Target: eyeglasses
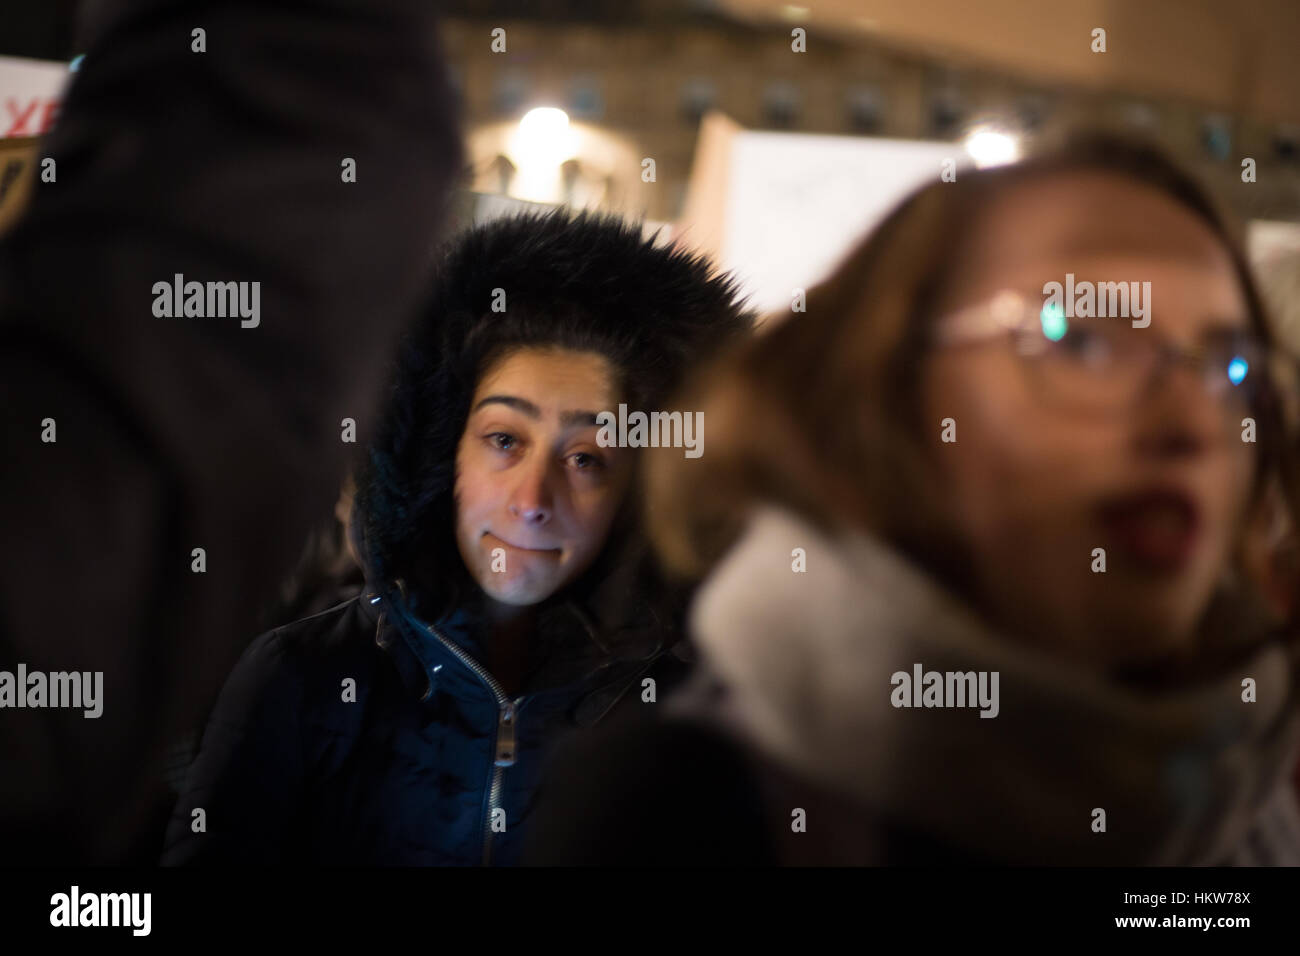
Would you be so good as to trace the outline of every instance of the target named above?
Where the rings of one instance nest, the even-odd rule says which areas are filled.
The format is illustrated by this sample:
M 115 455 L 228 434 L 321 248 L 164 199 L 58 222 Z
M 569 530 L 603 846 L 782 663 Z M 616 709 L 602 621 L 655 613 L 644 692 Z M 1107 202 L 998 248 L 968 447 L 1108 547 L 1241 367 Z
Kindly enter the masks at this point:
M 1005 290 L 988 301 L 951 314 L 938 321 L 934 341 L 938 347 L 953 347 L 1009 336 L 1041 395 L 1061 407 L 1079 413 L 1114 414 L 1134 408 L 1166 367 L 1176 362 L 1190 364 L 1198 370 L 1202 386 L 1233 422 L 1257 409 L 1268 392 L 1269 349 L 1253 333 L 1243 330 L 1220 330 L 1196 347 L 1177 346 L 1120 318 L 1067 318 L 1058 303 L 1044 304 L 1020 293 Z

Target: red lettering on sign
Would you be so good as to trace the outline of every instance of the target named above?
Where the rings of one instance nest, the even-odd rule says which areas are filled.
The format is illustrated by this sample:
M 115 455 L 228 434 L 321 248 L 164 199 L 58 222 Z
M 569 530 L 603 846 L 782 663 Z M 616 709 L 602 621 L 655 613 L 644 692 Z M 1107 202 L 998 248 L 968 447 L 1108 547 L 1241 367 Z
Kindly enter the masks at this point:
M 44 100 L 44 108 L 40 115 L 38 128 L 33 130 L 28 128 L 30 122 L 37 119 L 37 111 L 43 102 L 41 98 L 32 99 L 23 109 L 17 99 L 9 97 L 4 105 L 12 123 L 4 137 L 28 136 L 45 134 L 53 125 L 60 104 L 57 99 Z

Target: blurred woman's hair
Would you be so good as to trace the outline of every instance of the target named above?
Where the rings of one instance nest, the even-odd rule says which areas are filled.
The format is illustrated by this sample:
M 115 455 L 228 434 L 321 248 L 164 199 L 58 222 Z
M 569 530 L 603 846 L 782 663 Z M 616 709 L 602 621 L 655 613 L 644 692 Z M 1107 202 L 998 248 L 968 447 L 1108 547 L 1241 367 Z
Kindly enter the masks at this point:
M 1253 329 L 1270 349 L 1278 346 L 1235 230 L 1200 185 L 1156 147 L 1111 134 L 1090 131 L 1018 165 L 963 173 L 957 182 L 936 182 L 913 193 L 853 250 L 829 279 L 807 292 L 806 312 L 766 326 L 758 336 L 724 356 L 695 378 L 676 404 L 704 411 L 710 434 L 708 454 L 694 461 L 658 452 L 648 458 L 648 527 L 667 570 L 690 580 L 702 577 L 736 539 L 751 508 L 760 501 L 786 506 L 830 533 L 856 528 L 874 533 L 976 604 L 969 550 L 955 530 L 940 477 L 927 463 L 924 436 L 934 434 L 934 424 L 921 419 L 920 373 L 953 261 L 973 236 L 982 212 L 1015 187 L 1047 176 L 1092 171 L 1122 176 L 1159 191 L 1196 215 L 1224 243 L 1243 291 Z M 1285 411 L 1274 388 L 1257 415 L 1257 471 L 1247 529 L 1277 528 L 1269 509 L 1284 508 L 1288 528 L 1294 530 L 1300 501 L 1296 450 Z M 1246 578 L 1259 571 L 1242 535 L 1232 566 Z
M 260 625 L 263 631 L 289 624 L 328 609 L 359 594 L 364 589 L 364 576 L 356 556 L 352 522 L 355 481 L 350 470 L 345 477 L 333 512 L 328 519 L 322 519 L 309 533 L 297 563 L 282 583 L 276 601 L 262 612 Z

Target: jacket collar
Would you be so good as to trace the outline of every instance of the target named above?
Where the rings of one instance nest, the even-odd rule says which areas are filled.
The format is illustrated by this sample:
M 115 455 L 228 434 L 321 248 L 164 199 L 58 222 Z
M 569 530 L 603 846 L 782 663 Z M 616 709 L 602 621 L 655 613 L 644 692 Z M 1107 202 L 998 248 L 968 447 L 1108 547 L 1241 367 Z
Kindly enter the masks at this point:
M 1297 690 L 1293 658 L 1279 641 L 1261 641 L 1245 661 L 1200 684 L 1156 691 L 1134 689 L 1004 640 L 930 577 L 870 536 L 831 539 L 789 512 L 769 507 L 756 513 L 743 536 L 700 591 L 690 617 L 702 660 L 728 690 L 723 703 L 706 706 L 769 757 L 872 808 L 882 817 L 908 823 L 983 856 L 1019 862 L 1187 864 L 1220 861 L 1248 830 L 1257 809 L 1283 782 L 1297 743 Z M 999 672 L 999 710 L 996 718 L 980 718 L 978 709 L 915 709 L 894 706 L 893 674 L 912 673 L 918 664 L 927 672 Z M 1256 703 L 1242 703 L 1242 678 L 1256 680 Z M 796 547 L 806 552 L 806 573 L 792 572 L 791 555 Z M 1106 812 L 1105 836 L 1092 829 L 1098 807 Z
M 574 700 L 575 721 L 581 725 L 598 721 L 623 694 L 629 682 L 648 669 L 665 652 L 661 635 L 647 630 L 638 640 L 625 638 L 609 644 L 602 640 L 595 621 L 576 605 L 559 602 L 540 616 L 538 638 L 551 648 L 544 665 L 520 696 Z M 502 691 L 477 657 L 478 645 L 471 635 L 464 614 L 454 613 L 433 623 L 423 620 L 412 607 L 403 581 L 382 590 L 371 587 L 357 599 L 368 627 L 373 626 L 375 643 L 393 658 L 404 686 L 422 701 L 429 701 L 439 690 L 458 695 L 498 696 Z

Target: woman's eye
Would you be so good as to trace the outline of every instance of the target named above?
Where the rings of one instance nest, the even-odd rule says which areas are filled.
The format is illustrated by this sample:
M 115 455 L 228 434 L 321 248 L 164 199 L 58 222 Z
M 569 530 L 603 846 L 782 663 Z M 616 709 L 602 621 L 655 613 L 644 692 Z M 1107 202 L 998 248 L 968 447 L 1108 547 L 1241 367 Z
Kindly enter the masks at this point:
M 506 433 L 496 432 L 486 436 L 489 443 L 495 448 L 502 451 L 507 451 L 512 450 L 517 442 L 516 438 Z
M 588 453 L 576 453 L 570 457 L 576 468 L 580 470 L 600 469 L 604 464 L 603 460 L 596 456 Z
M 1101 363 L 1110 360 L 1114 351 L 1113 344 L 1100 330 L 1076 326 L 1071 328 L 1055 345 L 1058 350 L 1069 357 L 1091 364 Z
M 1264 348 L 1253 338 L 1241 334 L 1210 341 L 1205 345 L 1207 361 L 1219 367 L 1227 369 L 1230 376 L 1244 378 L 1245 374 L 1255 369 L 1263 363 Z

